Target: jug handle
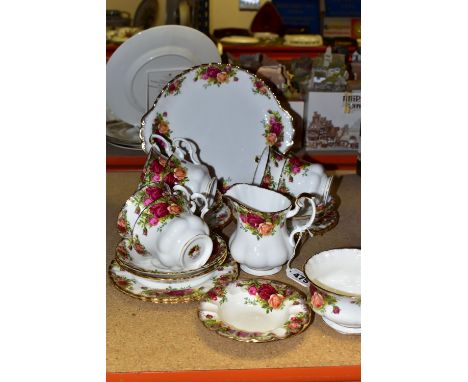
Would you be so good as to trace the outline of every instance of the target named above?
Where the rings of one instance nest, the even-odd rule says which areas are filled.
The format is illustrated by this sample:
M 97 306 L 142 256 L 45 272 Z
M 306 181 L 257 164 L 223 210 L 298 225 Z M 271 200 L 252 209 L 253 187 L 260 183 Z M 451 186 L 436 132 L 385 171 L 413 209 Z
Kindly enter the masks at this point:
M 185 149 L 188 151 L 190 158 L 193 164 L 200 165 L 201 163 L 197 154 L 196 155 L 196 150 L 194 144 L 186 139 L 182 138 L 174 138 L 173 141 L 174 145 L 177 143 L 182 142 L 186 144 L 186 145 Z M 181 152 L 181 148 L 177 146 L 176 151 L 178 155 L 179 156 Z M 182 156 L 178 158 L 182 159 L 184 157 Z
M 307 222 L 307 223 L 294 229 L 289 236 L 289 242 L 291 246 L 295 247 L 295 242 L 294 237 L 296 233 L 303 232 L 311 227 L 315 218 L 316 208 L 314 200 L 312 196 L 301 194 L 303 195 L 299 195 L 295 202 L 296 206 L 295 208 L 287 213 L 286 218 L 289 218 L 294 216 L 299 212 L 300 208 L 304 206 L 304 203 L 300 201 L 304 199 L 309 199 L 311 203 L 312 208 L 312 212 L 311 216 Z
M 172 144 L 164 137 L 158 134 L 153 134 L 152 133 L 151 138 L 155 138 L 159 139 L 164 142 L 166 146 L 165 149 L 168 157 L 172 156 L 174 152 L 173 149 Z M 156 149 L 155 150 L 161 154 L 162 154 L 157 144 L 153 144 L 152 147 Z

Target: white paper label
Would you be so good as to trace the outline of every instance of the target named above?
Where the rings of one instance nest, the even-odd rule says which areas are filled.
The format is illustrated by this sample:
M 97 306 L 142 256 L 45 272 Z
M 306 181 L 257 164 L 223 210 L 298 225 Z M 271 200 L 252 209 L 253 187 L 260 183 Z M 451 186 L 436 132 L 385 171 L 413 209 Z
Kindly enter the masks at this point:
M 310 284 L 310 282 L 303 272 L 295 268 L 290 268 L 286 269 L 286 275 L 291 279 L 305 287 L 308 287 Z

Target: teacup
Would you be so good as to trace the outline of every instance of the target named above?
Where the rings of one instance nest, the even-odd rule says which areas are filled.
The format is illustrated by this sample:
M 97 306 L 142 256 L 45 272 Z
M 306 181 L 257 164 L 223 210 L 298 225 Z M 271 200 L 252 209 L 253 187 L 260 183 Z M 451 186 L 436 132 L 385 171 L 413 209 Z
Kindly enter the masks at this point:
M 171 192 L 167 192 L 167 185 L 160 183 L 150 187 L 154 195 L 154 200 L 147 204 L 140 214 L 133 227 L 131 240 L 133 245 L 139 248 L 138 254 L 151 256 L 153 265 L 162 270 L 181 271 L 196 269 L 204 265 L 212 253 L 213 243 L 209 233 L 209 228 L 202 218 L 208 210 L 206 198 L 200 194 L 191 194 L 180 185 L 175 185 Z M 189 196 L 192 200 L 196 198 L 202 200 L 204 207 L 200 218 L 192 213 L 196 206 L 188 200 Z
M 174 138 L 171 145 L 164 136 L 153 134 L 152 138 L 154 142 L 158 142 L 158 144 L 153 144 L 148 155 L 143 171 L 140 186 L 154 182 L 164 181 L 171 187 L 177 184 L 182 185 L 188 189 L 191 193 L 200 193 L 207 198 L 209 207 L 214 203 L 217 184 L 217 178 L 211 177 L 207 167 L 201 163 L 197 155 L 193 143 L 183 138 Z M 182 142 L 190 157 L 190 161 L 185 159 L 186 154 L 182 149 L 181 144 Z M 164 146 L 164 150 L 159 149 L 161 145 Z
M 321 200 L 326 200 L 330 187 L 332 178 L 327 176 L 322 165 L 308 162 L 301 159 L 296 156 L 281 154 L 272 148 L 266 147 L 259 160 L 253 180 L 253 184 L 266 188 L 272 189 L 291 196 L 295 198 L 304 193 L 316 195 Z
M 127 200 L 119 213 L 117 221 L 117 226 L 119 234 L 124 238 L 131 238 L 133 228 L 142 211 L 150 204 L 160 198 L 162 194 L 171 192 L 169 185 L 162 183 L 143 185 L 136 190 Z
M 311 304 L 314 312 L 322 316 L 325 323 L 339 332 L 345 334 L 359 334 L 361 330 L 361 269 L 360 264 L 361 256 L 360 249 L 344 248 L 346 249 L 334 249 L 318 253 L 309 259 L 305 265 L 304 270 L 306 275 L 310 281 Z

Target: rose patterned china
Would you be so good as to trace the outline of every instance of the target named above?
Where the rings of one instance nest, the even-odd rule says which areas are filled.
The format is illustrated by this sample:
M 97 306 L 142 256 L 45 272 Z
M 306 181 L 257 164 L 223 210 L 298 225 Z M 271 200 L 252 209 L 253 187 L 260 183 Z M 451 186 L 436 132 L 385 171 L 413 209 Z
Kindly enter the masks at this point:
M 225 242 L 219 235 L 212 233 L 211 236 L 213 243 L 213 250 L 209 259 L 202 267 L 193 270 L 177 272 L 158 269 L 154 265 L 150 256 L 138 253 L 141 249 L 136 246 L 132 246 L 130 239 L 122 239 L 116 247 L 115 259 L 122 268 L 138 276 L 151 278 L 155 280 L 178 280 L 192 278 L 199 275 L 206 274 L 224 262 L 227 256 L 227 246 Z
M 241 68 L 228 64 L 217 64 L 213 63 L 194 67 L 180 74 L 167 84 L 156 99 L 153 108 L 142 118 L 140 133 L 143 148 L 147 153 L 153 144 L 152 135 L 159 134 L 170 140 L 174 137 L 183 137 L 196 142 L 199 153 L 205 164 L 211 166 L 214 171 L 214 175 L 226 185 L 243 182 L 250 183 L 256 168 L 255 158 L 260 155 L 265 146 L 275 146 L 281 152 L 286 152 L 293 144 L 294 129 L 291 116 L 282 107 L 266 84 L 256 76 Z
M 158 148 L 161 144 L 169 157 L 168 159 L 161 154 L 155 154 L 158 150 L 151 149 L 150 154 L 153 159 L 149 164 L 149 168 L 146 168 L 144 179 L 147 182 L 163 180 L 172 187 L 175 184 L 182 185 L 192 193 L 200 193 L 206 197 L 208 201 L 208 207 L 213 204 L 217 188 L 217 178 L 211 177 L 208 168 L 200 162 L 193 143 L 183 138 L 174 138 L 171 145 L 163 136 L 157 134 L 153 134 L 153 138 L 158 141 Z M 184 148 L 188 153 L 190 160 L 185 160 L 185 152 L 180 146 L 181 142 L 184 144 Z
M 323 165 L 312 163 L 302 160 L 295 156 L 283 154 L 273 149 L 265 149 L 262 153 L 255 172 L 252 183 L 267 188 L 296 197 L 303 193 L 315 194 L 326 200 L 331 185 L 332 177 L 329 177 L 325 174 Z
M 314 236 L 318 235 L 322 235 L 334 228 L 338 224 L 339 218 L 339 213 L 335 210 L 331 210 L 328 214 L 322 217 L 318 218 L 316 217 L 312 225 L 309 230 Z M 291 219 L 287 220 L 288 228 L 289 230 L 293 230 L 299 226 L 303 225 L 305 221 L 309 220 L 309 216 L 297 216 L 297 215 Z
M 271 190 L 248 184 L 235 184 L 223 195 L 229 202 L 237 222 L 237 226 L 229 241 L 230 252 L 234 259 L 241 264 L 241 269 L 250 274 L 259 275 L 269 275 L 279 272 L 283 264 L 294 256 L 296 244 L 294 235 L 311 227 L 315 216 L 315 211 L 304 225 L 296 228 L 291 232 L 287 232 L 286 220 L 296 215 L 299 211 L 304 199 L 309 198 L 313 207 L 314 203 L 311 198 L 304 196 L 297 199 L 295 208 L 293 210 L 291 201 L 286 196 Z
M 231 222 L 232 218 L 232 212 L 228 205 L 225 202 L 220 191 L 217 189 L 214 203 L 206 214 L 204 218 L 211 230 L 212 229 L 221 230 Z
M 346 249 L 335 249 L 321 252 L 311 257 L 304 266 L 305 273 L 310 281 L 311 304 L 314 312 L 322 316 L 325 323 L 339 332 L 345 334 L 361 334 L 361 253 L 360 249 L 344 248 Z
M 139 249 L 140 253 L 147 254 L 152 257 L 151 261 L 157 268 L 178 271 L 196 269 L 205 264 L 212 252 L 213 245 L 209 233 L 209 228 L 202 218 L 207 209 L 206 204 L 206 198 L 200 194 L 189 195 L 192 199 L 196 197 L 204 200 L 205 206 L 200 217 L 193 214 L 193 208 L 186 198 L 189 194 L 183 186 L 175 185 L 172 192 L 167 192 L 167 184 L 161 183 L 147 188 L 150 192 L 149 198 L 143 202 L 145 204 L 133 227 L 131 240 L 133 245 Z M 187 194 L 176 192 L 180 190 Z
M 266 342 L 284 339 L 302 332 L 308 327 L 311 317 L 311 311 L 305 295 L 293 287 L 277 281 L 262 279 L 252 279 L 234 281 L 222 286 L 216 286 L 207 292 L 205 296 L 199 304 L 198 315 L 204 326 L 222 336 L 244 342 Z
M 146 284 L 147 279 L 144 279 L 122 269 L 114 259 L 109 266 L 109 276 L 115 286 L 124 293 L 138 299 L 155 303 L 182 303 L 199 300 L 204 296 L 206 292 L 214 287 L 219 286 L 236 279 L 238 275 L 238 266 L 236 262 L 229 258 L 224 264 L 219 266 L 212 271 L 209 279 L 200 283 L 194 283 L 185 288 L 175 288 L 171 285 L 167 285 L 163 288 L 155 288 Z

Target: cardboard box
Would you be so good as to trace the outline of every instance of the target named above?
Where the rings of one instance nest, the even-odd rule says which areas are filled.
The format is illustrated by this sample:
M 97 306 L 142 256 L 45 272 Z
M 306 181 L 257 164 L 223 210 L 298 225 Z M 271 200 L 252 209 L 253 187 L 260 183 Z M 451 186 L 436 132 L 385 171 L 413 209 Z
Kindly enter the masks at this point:
M 309 92 L 306 100 L 305 109 L 305 129 L 304 146 L 307 151 L 332 151 L 355 152 L 360 150 L 361 100 L 361 92 L 359 90 L 350 92 Z

